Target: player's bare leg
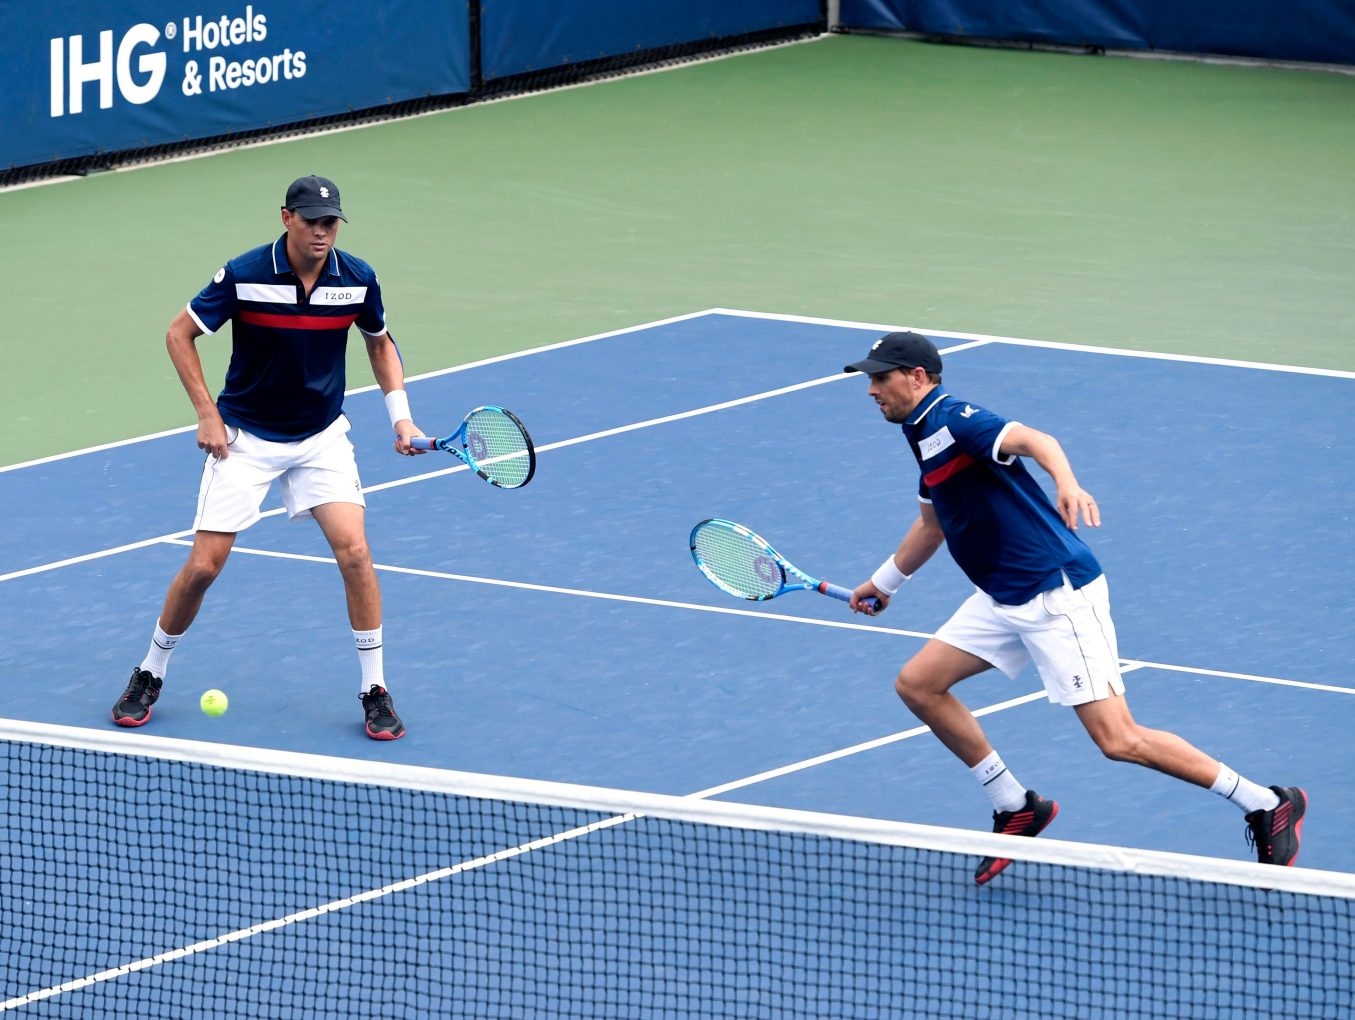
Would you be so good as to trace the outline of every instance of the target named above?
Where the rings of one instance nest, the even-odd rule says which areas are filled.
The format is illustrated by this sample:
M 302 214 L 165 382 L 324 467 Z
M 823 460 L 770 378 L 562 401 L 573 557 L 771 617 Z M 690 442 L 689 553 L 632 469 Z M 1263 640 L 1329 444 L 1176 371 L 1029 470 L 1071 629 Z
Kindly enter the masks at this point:
M 195 534 L 194 543 L 187 559 L 170 584 L 146 658 L 133 671 L 124 692 L 112 709 L 112 720 L 122 727 L 140 727 L 150 720 L 152 708 L 160 695 L 170 655 L 200 610 L 205 594 L 222 570 L 233 546 L 235 533 L 200 531 Z
M 941 742 L 969 767 L 975 766 L 993 750 L 977 719 L 950 691 L 954 684 L 993 667 L 986 660 L 932 638 L 902 669 L 895 681 L 895 690 L 910 710 L 929 727 Z
M 236 537 L 234 533 L 199 531 L 194 535 L 194 543 L 188 557 L 168 589 L 160 616 L 160 625 L 168 633 L 180 635 L 186 631 L 198 614 L 207 591 L 221 572 L 232 549 Z
M 1208 789 L 1218 775 L 1220 763 L 1175 734 L 1142 726 L 1133 719 L 1125 698 L 1112 692 L 1108 698 L 1075 706 L 1075 710 L 1090 736 L 1107 758 L 1141 765 Z
M 358 504 L 334 502 L 313 507 L 311 511 L 334 553 L 344 584 L 350 623 L 355 631 L 373 630 L 382 626 L 381 593 L 372 563 L 365 528 L 365 508 Z
M 901 670 L 895 682 L 896 692 L 917 717 L 928 725 L 941 742 L 967 765 L 993 801 L 993 832 L 1034 837 L 1057 816 L 1058 805 L 1018 783 L 989 743 L 976 717 L 950 691 L 960 681 L 992 667 L 986 660 L 933 638 Z M 975 882 L 985 884 L 1011 864 L 1010 858 L 983 857 L 975 871 Z
M 354 634 L 362 676 L 359 696 L 364 708 L 367 735 L 378 740 L 398 739 L 406 730 L 394 709 L 384 675 L 382 643 L 382 612 L 380 587 L 371 559 L 365 528 L 365 508 L 357 504 L 336 502 L 313 507 L 312 512 L 333 551 L 344 583 L 349 618 Z

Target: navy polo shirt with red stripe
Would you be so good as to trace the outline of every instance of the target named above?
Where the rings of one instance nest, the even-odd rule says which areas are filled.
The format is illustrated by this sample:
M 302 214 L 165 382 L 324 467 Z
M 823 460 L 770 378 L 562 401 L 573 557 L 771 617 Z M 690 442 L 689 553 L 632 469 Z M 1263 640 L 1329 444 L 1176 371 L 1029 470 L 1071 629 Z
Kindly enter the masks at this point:
M 274 243 L 258 247 L 228 262 L 188 305 L 188 312 L 202 331 L 211 334 L 232 321 L 233 347 L 224 387 L 216 402 L 224 422 L 271 441 L 294 442 L 322 432 L 341 414 L 345 384 L 345 357 L 349 327 L 355 324 L 366 336 L 378 336 L 386 330 L 378 278 L 367 262 L 335 248 L 309 296 L 287 261 L 285 234 Z
M 1003 457 L 999 448 L 1008 431 L 1018 423 L 935 390 L 926 395 L 902 430 L 922 469 L 918 498 L 933 505 L 952 557 L 973 583 L 1001 605 L 1021 605 L 1047 590 L 1061 587 L 1065 574 L 1074 588 L 1080 588 L 1103 573 L 1089 547 L 1065 525 L 1048 496 L 1017 456 Z

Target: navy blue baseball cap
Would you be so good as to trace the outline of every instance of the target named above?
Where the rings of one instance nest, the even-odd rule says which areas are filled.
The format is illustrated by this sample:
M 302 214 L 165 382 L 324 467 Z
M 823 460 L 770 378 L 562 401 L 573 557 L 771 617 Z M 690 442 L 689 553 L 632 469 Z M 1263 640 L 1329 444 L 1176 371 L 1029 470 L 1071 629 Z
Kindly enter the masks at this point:
M 942 359 L 936 347 L 929 338 L 911 331 L 888 333 L 875 341 L 866 357 L 860 361 L 844 366 L 843 372 L 860 372 L 868 374 L 884 373 L 897 368 L 909 369 L 920 367 L 930 374 L 940 375 L 942 371 Z
M 340 206 L 339 190 L 333 182 L 325 178 L 309 174 L 292 182 L 287 191 L 284 207 L 310 220 L 315 220 L 333 216 L 348 222 Z

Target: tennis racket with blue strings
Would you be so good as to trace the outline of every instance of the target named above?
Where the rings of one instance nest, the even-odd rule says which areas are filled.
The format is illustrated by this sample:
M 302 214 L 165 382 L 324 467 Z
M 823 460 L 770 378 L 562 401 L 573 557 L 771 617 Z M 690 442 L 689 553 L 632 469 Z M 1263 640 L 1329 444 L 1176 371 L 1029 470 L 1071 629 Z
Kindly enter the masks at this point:
M 533 478 L 536 462 L 534 449 L 530 436 L 520 420 L 511 412 L 499 406 L 483 405 L 470 411 L 456 431 L 442 438 L 415 437 L 410 440 L 411 448 L 423 450 L 438 450 L 455 455 L 485 480 L 498 487 L 512 489 L 524 486 Z
M 796 567 L 772 547 L 766 540 L 743 525 L 721 519 L 707 519 L 696 525 L 690 536 L 690 550 L 695 565 L 710 582 L 722 591 L 739 598 L 756 601 L 770 600 L 790 591 L 811 590 L 845 602 L 850 602 L 852 590 L 813 577 Z

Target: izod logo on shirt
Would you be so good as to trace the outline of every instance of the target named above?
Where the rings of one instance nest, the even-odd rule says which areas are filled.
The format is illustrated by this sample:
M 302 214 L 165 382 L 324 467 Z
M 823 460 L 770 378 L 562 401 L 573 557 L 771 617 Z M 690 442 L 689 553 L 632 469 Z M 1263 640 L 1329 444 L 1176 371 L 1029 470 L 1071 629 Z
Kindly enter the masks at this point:
M 919 442 L 920 457 L 924 460 L 929 459 L 953 445 L 955 441 L 948 427 L 943 427 L 935 433 Z

